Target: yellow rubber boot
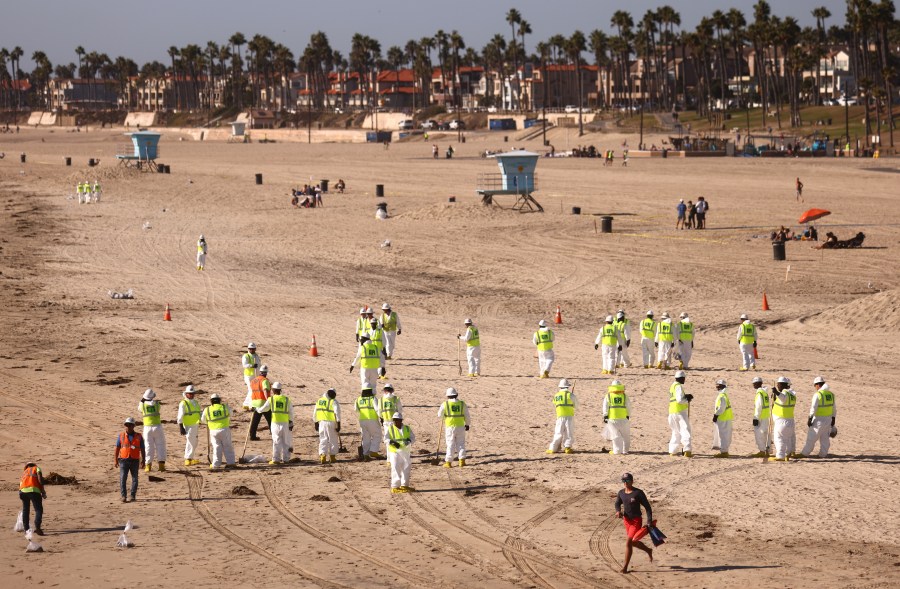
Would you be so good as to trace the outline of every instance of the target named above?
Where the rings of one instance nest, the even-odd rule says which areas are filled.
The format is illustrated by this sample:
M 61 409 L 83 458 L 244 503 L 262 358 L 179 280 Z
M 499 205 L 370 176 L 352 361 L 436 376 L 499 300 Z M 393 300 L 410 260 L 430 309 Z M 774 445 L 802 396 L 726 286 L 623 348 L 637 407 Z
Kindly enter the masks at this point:
M 460 459 L 459 462 L 459 466 L 462 467 L 466 466 L 466 462 L 465 459 Z
M 325 464 L 327 460 L 327 459 L 326 455 L 322 454 L 324 455 L 320 455 L 320 462 L 321 464 Z
M 160 461 L 158 464 L 158 468 L 160 472 L 165 472 L 166 469 L 164 461 Z
M 335 463 L 336 461 L 336 455 L 330 455 L 329 458 L 329 462 L 331 463 Z

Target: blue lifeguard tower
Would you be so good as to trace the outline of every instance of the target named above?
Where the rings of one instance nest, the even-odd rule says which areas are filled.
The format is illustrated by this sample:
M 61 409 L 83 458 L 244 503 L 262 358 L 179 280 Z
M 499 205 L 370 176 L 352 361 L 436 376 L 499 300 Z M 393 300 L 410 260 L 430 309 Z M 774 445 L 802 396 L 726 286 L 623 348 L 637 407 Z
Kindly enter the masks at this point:
M 127 167 L 135 167 L 140 170 L 158 171 L 158 167 L 155 161 L 159 154 L 159 149 L 158 144 L 161 134 L 156 132 L 142 130 L 137 132 L 127 133 L 125 135 L 131 137 L 132 144 L 124 144 L 118 147 L 116 157 L 119 161 L 120 165 Z
M 531 196 L 537 189 L 535 170 L 539 154 L 522 150 L 516 150 L 489 156 L 497 160 L 501 173 L 480 174 L 478 180 L 477 193 L 482 195 L 482 204 L 487 205 L 495 204 L 494 197 L 498 195 L 516 195 L 516 200 L 511 209 L 523 212 L 543 212 L 542 206 Z

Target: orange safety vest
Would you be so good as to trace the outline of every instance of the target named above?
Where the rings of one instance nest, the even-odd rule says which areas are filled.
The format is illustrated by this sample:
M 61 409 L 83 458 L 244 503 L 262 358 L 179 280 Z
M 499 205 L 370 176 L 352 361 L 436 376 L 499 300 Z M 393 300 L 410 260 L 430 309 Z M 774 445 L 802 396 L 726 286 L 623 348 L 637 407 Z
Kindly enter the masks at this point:
M 267 398 L 266 391 L 263 383 L 267 381 L 267 377 L 261 375 L 253 378 L 250 383 L 251 389 L 251 399 L 264 402 L 258 406 L 262 406 Z
M 141 448 L 143 444 L 142 437 L 140 433 L 135 432 L 131 443 L 129 441 L 127 432 L 121 432 L 119 438 L 119 459 L 141 459 Z
M 38 467 L 34 466 L 25 469 L 20 484 L 20 491 L 29 492 L 41 492 L 44 490 L 38 473 L 39 471 Z

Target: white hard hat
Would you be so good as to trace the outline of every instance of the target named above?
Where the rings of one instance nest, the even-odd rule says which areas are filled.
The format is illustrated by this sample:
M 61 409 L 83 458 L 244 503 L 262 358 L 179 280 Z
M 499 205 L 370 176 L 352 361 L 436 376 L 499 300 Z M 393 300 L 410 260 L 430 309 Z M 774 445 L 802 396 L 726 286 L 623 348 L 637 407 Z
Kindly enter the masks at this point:
M 391 383 L 387 383 L 383 386 L 383 390 L 388 391 L 393 391 L 394 389 L 393 385 Z
M 247 346 L 248 349 L 256 349 L 257 345 L 253 342 L 249 342 Z
M 458 396 L 458 394 L 455 388 L 451 387 L 446 389 L 446 397 L 454 397 Z
M 715 384 L 718 386 L 727 386 L 727 382 L 723 379 L 718 379 Z
M 364 307 L 362 308 L 360 308 L 359 313 L 360 315 L 364 315 L 366 312 L 366 308 Z
M 187 394 L 191 394 L 196 393 L 196 389 L 193 385 L 189 385 L 185 388 L 184 393 Z
M 538 324 L 539 327 L 546 327 L 547 325 L 546 321 L 544 320 L 540 320 Z
M 464 324 L 468 325 L 472 325 L 473 323 L 472 319 L 470 318 L 466 318 L 464 322 Z
M 570 384 L 568 380 L 566 379 L 561 379 L 559 382 L 559 388 L 569 388 Z
M 392 419 L 403 419 L 402 415 L 398 412 L 396 412 L 392 415 Z
M 751 382 L 753 384 L 759 384 L 763 383 L 763 379 L 762 378 L 757 376 L 758 377 L 754 377 Z
M 679 317 L 683 319 L 688 317 L 687 313 L 685 312 L 681 312 L 679 316 Z
M 203 234 L 202 233 L 199 237 L 200 240 L 204 240 L 205 238 Z
M 821 376 L 816 376 L 813 382 L 814 386 L 816 384 L 823 384 L 826 382 L 824 378 Z
M 214 401 L 222 399 L 218 393 L 212 393 L 209 398 L 210 398 L 210 401 Z
M 259 368 L 260 373 L 265 374 L 268 372 L 268 366 L 264 364 Z
M 617 312 L 617 317 L 624 317 L 625 315 L 625 314 L 624 310 L 620 309 Z
M 611 315 L 607 315 L 605 319 L 605 322 L 609 323 L 613 322 L 613 316 Z
M 662 319 L 668 319 L 669 317 L 669 316 L 668 312 L 663 312 L 661 316 Z
M 685 372 L 682 370 L 677 370 L 674 376 L 676 379 L 681 378 L 685 378 L 686 376 Z
M 651 317 L 654 316 L 654 312 L 652 310 L 648 310 L 646 314 L 646 315 Z
M 129 417 L 124 420 L 124 424 L 128 424 L 135 425 L 135 421 L 134 418 L 130 417 Z
M 391 308 L 389 304 L 386 302 L 381 306 L 382 310 L 388 310 Z
M 740 317 L 741 320 L 747 320 L 748 318 L 749 317 L 745 314 L 741 314 Z
M 145 400 L 149 401 L 153 400 L 156 396 L 156 393 L 152 390 L 153 389 L 147 388 L 143 394 L 142 399 Z
M 780 376 L 777 380 L 777 383 L 790 385 L 791 383 L 790 379 L 784 376 Z
M 368 382 L 362 383 L 361 390 L 372 390 L 373 388 L 373 386 Z
M 272 389 L 275 390 L 280 390 L 283 388 L 282 387 L 281 383 L 276 381 L 272 385 Z

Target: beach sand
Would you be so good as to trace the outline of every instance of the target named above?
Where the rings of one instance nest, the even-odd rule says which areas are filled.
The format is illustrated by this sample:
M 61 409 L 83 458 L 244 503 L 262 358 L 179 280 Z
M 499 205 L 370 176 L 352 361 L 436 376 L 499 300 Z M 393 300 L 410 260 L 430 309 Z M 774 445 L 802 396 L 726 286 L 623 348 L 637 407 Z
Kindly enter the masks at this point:
M 514 145 L 538 150 L 539 141 L 503 143 L 498 136 L 470 132 L 452 160 L 430 158 L 430 142 L 445 150 L 452 133 L 395 145 L 196 142 L 166 132 L 160 150 L 171 175 L 139 173 L 114 166 L 122 131 L 75 133 L 27 130 L 1 140 L 0 287 L 5 348 L 0 358 L 0 500 L 8 531 L 0 536 L 3 586 L 117 587 L 132 585 L 347 587 L 647 587 L 888 587 L 900 584 L 898 400 L 892 388 L 900 373 L 900 354 L 892 337 L 900 327 L 898 164 L 896 160 L 806 159 L 632 159 L 628 167 L 603 168 L 599 159 L 541 159 L 537 170 L 544 215 L 482 207 L 474 189 L 477 174 L 497 171 L 479 152 Z M 294 450 L 301 463 L 283 467 L 252 465 L 217 474 L 200 467 L 181 468 L 183 443 L 174 421 L 184 385 L 220 393 L 236 409 L 244 398 L 239 356 L 248 341 L 256 342 L 263 360 L 295 404 Z M 601 404 L 608 383 L 592 344 L 604 315 L 624 308 L 633 324 L 632 362 L 639 363 L 637 324 L 647 310 L 690 313 L 698 334 L 686 388 L 693 396 L 694 459 L 668 456 L 667 398 L 673 373 L 635 368 L 619 371 L 632 402 L 632 454 L 614 457 L 603 452 Z M 389 301 L 404 327 L 388 372 L 417 436 L 411 480 L 418 493 L 391 495 L 386 465 L 354 461 L 359 435 L 352 409 L 360 377 L 347 371 L 356 350 L 353 333 L 358 307 Z M 742 311 L 759 325 L 759 373 L 769 385 L 780 374 L 791 378 L 798 396 L 797 445 L 803 447 L 813 377 L 823 374 L 837 396 L 839 433 L 829 458 L 770 464 L 753 458 L 751 375 L 742 372 L 735 334 Z M 152 483 L 142 471 L 137 503 L 120 504 L 113 458 L 115 436 L 147 387 L 155 389 L 163 404 L 170 468 Z M 612 506 L 624 470 L 647 492 L 668 544 L 656 550 L 653 564 L 636 551 L 632 575 L 620 575 L 624 534 Z M 22 465 L 30 460 L 79 484 L 47 487 L 42 554 L 25 554 L 25 540 L 13 533 Z M 812 206 L 833 211 L 818 226 L 845 238 L 865 231 L 865 249 L 820 252 L 801 242 L 787 243 L 787 262 L 774 262 L 768 233 Z M 469 466 L 447 470 L 427 464 L 438 443 L 437 409 L 449 385 L 470 405 Z M 344 410 L 342 453 L 336 466 L 318 466 L 311 404 L 333 386 Z M 576 454 L 546 456 L 554 421 L 552 397 L 562 376 L 577 383 Z M 736 418 L 731 460 L 711 459 L 714 381 L 727 379 Z M 552 379 L 539 381 L 531 337 L 539 319 L 552 320 L 557 304 L 562 308 Z M 482 332 L 482 378 L 458 377 L 456 337 L 470 316 Z M 311 181 L 345 179 L 347 194 L 328 193 L 322 210 L 291 209 L 289 189 Z M 707 231 L 674 231 L 676 203 L 702 195 L 710 202 Z M 80 179 L 103 182 L 103 202 L 83 206 L 65 197 Z M 622 136 L 592 135 L 577 141 L 572 130 L 569 141 L 621 151 Z M 195 242 L 202 232 L 210 245 L 206 272 L 194 269 Z M 375 221 L 375 184 L 384 184 L 390 220 Z M 238 411 L 232 423 L 236 452 L 240 454 L 249 419 Z M 116 539 L 128 519 L 135 549 L 115 549 Z M 614 234 L 596 233 L 600 213 L 614 216 Z M 246 454 L 271 456 L 268 432 Z M 134 300 L 111 300 L 106 291 L 134 289 Z M 806 203 L 795 202 L 794 178 L 804 181 Z M 566 150 L 564 130 L 554 130 L 556 150 Z M 320 357 L 307 354 L 314 333 Z M 243 484 L 258 495 L 232 495 Z M 87 158 L 101 158 L 100 168 L 86 168 Z M 764 291 L 772 310 L 760 311 Z M 162 321 L 167 302 L 174 320 Z

